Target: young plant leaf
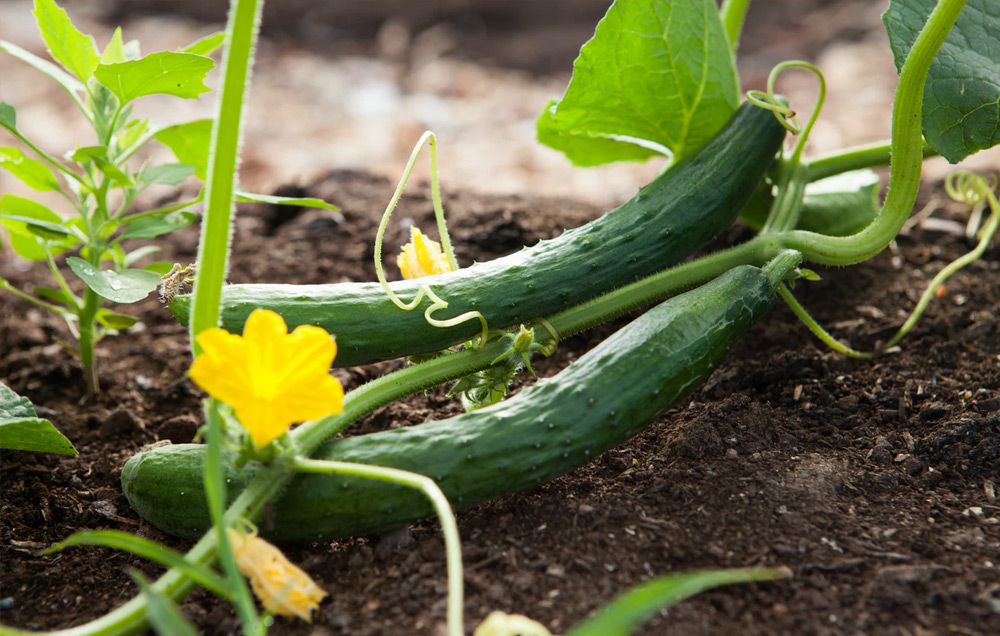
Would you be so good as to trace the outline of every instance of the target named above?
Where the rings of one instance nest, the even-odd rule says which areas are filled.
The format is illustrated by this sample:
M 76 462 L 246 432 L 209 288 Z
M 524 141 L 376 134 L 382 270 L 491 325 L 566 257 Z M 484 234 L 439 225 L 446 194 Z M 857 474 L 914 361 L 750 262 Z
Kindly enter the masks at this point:
M 130 266 L 147 256 L 154 254 L 160 251 L 160 247 L 149 245 L 145 245 L 125 254 L 122 260 L 126 266 Z M 148 269 L 148 267 L 144 267 L 143 269 Z
M 575 165 L 591 166 L 622 159 L 639 160 L 658 154 L 672 154 L 675 162 L 698 147 L 724 123 L 739 103 L 739 85 L 733 54 L 713 0 L 618 0 L 598 25 L 594 37 L 582 47 L 564 97 L 541 113 L 537 126 L 539 140 L 565 153 Z
M 153 272 L 162 277 L 168 274 L 172 270 L 174 263 L 171 261 L 155 261 L 143 267 L 143 269 Z
M 91 161 L 95 159 L 106 159 L 107 155 L 107 148 L 104 146 L 85 146 L 76 149 L 69 157 L 70 160 L 80 163 Z
M 224 598 L 228 597 L 229 593 L 224 580 L 207 566 L 187 560 L 183 554 L 156 542 L 124 532 L 111 530 L 83 531 L 74 533 L 64 540 L 45 549 L 43 554 L 51 554 L 75 546 L 101 546 L 126 551 L 169 568 L 175 568 L 184 572 L 188 577 Z
M 1000 4 L 995 0 L 968 0 L 951 31 L 931 65 L 925 87 L 922 109 L 922 126 L 925 139 L 952 164 L 976 152 L 1000 144 Z M 918 34 L 937 2 L 932 0 L 891 0 L 883 18 L 897 68 L 901 68 Z
M 186 211 L 180 211 L 160 216 L 143 218 L 130 223 L 124 231 L 121 238 L 146 239 L 152 239 L 180 228 L 189 226 L 198 218 L 197 214 Z
M 75 456 L 79 454 L 68 439 L 55 429 L 51 422 L 45 419 L 39 418 L 30 400 L 18 394 L 4 384 L 0 382 L 0 449 L 35 451 Z
M 93 37 L 82 33 L 74 26 L 63 9 L 56 5 L 53 0 L 35 0 L 34 12 L 39 31 L 52 57 L 85 84 L 93 76 L 95 69 L 100 62 L 100 57 Z
M 210 55 L 223 45 L 225 35 L 225 31 L 219 31 L 199 39 L 187 46 L 179 50 L 179 52 L 190 53 L 206 56 Z
M 176 185 L 182 182 L 189 176 L 193 175 L 195 170 L 193 166 L 185 164 L 175 163 L 171 163 L 146 167 L 139 176 L 140 180 L 149 185 L 155 184 Z
M 8 171 L 28 186 L 37 191 L 51 191 L 59 189 L 59 184 L 51 169 L 45 163 L 27 156 L 19 148 L 11 147 L 0 147 L 0 166 Z
M 130 269 L 118 272 L 96 268 L 86 261 L 77 257 L 68 257 L 67 263 L 73 272 L 83 280 L 92 289 L 101 296 L 118 303 L 132 303 L 143 299 L 159 285 L 160 277 L 152 272 L 140 269 Z
M 128 122 L 122 131 L 118 132 L 117 140 L 120 148 L 129 149 L 141 139 L 146 132 L 149 124 L 148 120 L 140 120 L 136 119 Z
M 121 27 L 116 27 L 114 31 L 111 39 L 105 48 L 101 56 L 100 62 L 106 64 L 111 64 L 126 61 L 123 45 L 123 40 Z
M 47 240 L 51 237 L 57 237 L 58 245 L 49 245 L 53 254 L 58 254 L 75 245 L 79 240 L 70 226 L 64 226 L 61 217 L 50 209 L 32 200 L 10 194 L 0 195 L 0 224 L 7 229 L 11 246 L 20 256 L 28 260 L 41 261 L 46 259 L 46 248 L 39 242 L 39 238 Z
M 31 291 L 38 297 L 66 307 L 72 307 L 72 302 L 61 288 L 55 288 L 39 286 L 34 286 Z
M 117 166 L 103 158 L 98 157 L 94 157 L 93 160 L 98 169 L 118 185 L 122 187 L 130 187 L 135 184 L 131 176 Z
M 165 94 L 185 98 L 197 98 L 200 94 L 210 90 L 204 83 L 205 76 L 214 68 L 214 62 L 208 57 L 187 53 L 165 51 L 151 54 L 140 59 L 111 64 L 99 64 L 94 73 L 97 79 L 115 95 L 124 104 L 143 96 L 155 94 Z
M 198 636 L 198 632 L 184 616 L 177 605 L 168 597 L 154 587 L 138 571 L 134 570 L 129 573 L 134 581 L 142 590 L 146 597 L 145 615 L 150 625 L 159 636 Z
M 266 195 L 237 190 L 236 197 L 237 201 L 252 202 L 279 205 L 291 205 L 303 207 L 324 209 L 331 210 L 339 210 L 339 208 L 318 198 L 304 197 L 290 197 L 271 195 Z
M 656 578 L 633 588 L 569 631 L 565 636 L 627 636 L 631 634 L 658 610 L 715 587 L 737 583 L 774 580 L 790 576 L 791 572 L 786 568 L 747 568 L 717 570 L 683 573 Z
M 134 325 L 138 322 L 138 318 L 124 314 L 119 314 L 107 309 L 100 309 L 96 315 L 96 320 L 102 325 L 110 329 L 119 330 L 124 330 Z
M 16 131 L 16 111 L 13 106 L 5 102 L 0 102 L 0 125 L 6 128 L 13 133 Z
M 209 143 L 213 123 L 211 119 L 201 119 L 163 128 L 154 135 L 156 139 L 169 148 L 174 154 L 180 163 L 193 166 L 195 170 L 194 174 L 203 181 L 206 177 Z

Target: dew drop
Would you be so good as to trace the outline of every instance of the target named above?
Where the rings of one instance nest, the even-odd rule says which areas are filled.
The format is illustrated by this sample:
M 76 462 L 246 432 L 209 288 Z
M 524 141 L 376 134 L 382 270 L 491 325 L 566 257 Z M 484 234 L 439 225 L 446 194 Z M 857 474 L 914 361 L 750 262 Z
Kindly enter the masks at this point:
M 109 284 L 110 288 L 113 290 L 121 290 L 122 286 L 122 284 L 120 280 L 116 279 L 112 279 Z
M 95 270 L 89 267 L 87 267 L 83 269 L 83 271 L 84 275 L 91 276 L 95 275 L 96 274 Z
M 569 457 L 569 452 L 564 452 L 561 457 L 565 459 Z
M 534 445 L 534 446 L 536 449 L 540 449 L 541 448 L 541 444 L 540 442 L 536 442 Z
M 555 426 L 553 423 L 549 422 L 547 425 L 548 429 L 550 429 L 550 430 L 555 428 Z
M 184 496 L 185 494 L 185 492 L 184 491 L 180 491 L 180 496 Z
M 595 402 L 595 398 L 591 397 L 590 396 L 587 400 L 588 407 L 589 406 L 594 406 Z
M 614 417 L 617 413 L 617 411 L 613 409 L 609 411 L 609 416 Z

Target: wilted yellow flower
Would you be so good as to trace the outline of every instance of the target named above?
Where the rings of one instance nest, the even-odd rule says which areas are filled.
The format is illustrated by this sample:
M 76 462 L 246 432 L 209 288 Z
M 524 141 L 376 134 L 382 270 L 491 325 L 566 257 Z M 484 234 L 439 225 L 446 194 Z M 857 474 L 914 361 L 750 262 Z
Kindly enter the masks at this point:
M 452 271 L 450 263 L 443 253 L 439 243 L 428 238 L 415 226 L 411 226 L 411 241 L 405 245 L 397 258 L 397 263 L 405 279 L 414 279 Z
M 229 527 L 227 534 L 239 571 L 249 580 L 252 590 L 265 608 L 277 615 L 300 618 L 311 623 L 311 614 L 327 594 L 303 571 L 288 560 L 278 548 L 257 536 L 255 532 L 245 535 Z
M 517 614 L 509 614 L 499 611 L 493 611 L 487 617 L 475 630 L 473 636 L 552 636 L 549 630 L 541 624 L 525 616 Z
M 208 329 L 199 334 L 197 341 L 204 351 L 192 364 L 189 374 L 194 382 L 212 396 L 232 406 L 239 420 L 259 447 L 263 447 L 284 433 L 292 423 L 310 420 L 341 411 L 343 403 L 343 390 L 338 380 L 327 373 L 336 354 L 336 342 L 325 330 L 314 326 L 299 326 L 289 335 L 283 318 L 273 311 L 257 309 L 251 314 L 245 323 L 243 336 L 232 334 L 220 328 Z

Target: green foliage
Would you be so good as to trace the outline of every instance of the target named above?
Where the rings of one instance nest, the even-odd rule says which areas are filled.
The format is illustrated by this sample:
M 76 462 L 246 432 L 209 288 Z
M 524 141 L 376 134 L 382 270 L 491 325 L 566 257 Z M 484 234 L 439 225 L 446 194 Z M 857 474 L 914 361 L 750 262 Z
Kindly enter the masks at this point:
M 790 576 L 790 571 L 785 568 L 746 568 L 702 571 L 676 574 L 660 577 L 638 585 L 601 609 L 593 616 L 571 629 L 565 636 L 629 636 L 657 611 L 711 588 L 737 583 L 773 580 Z
M 671 154 L 676 161 L 695 150 L 721 127 L 739 103 L 739 85 L 733 54 L 713 0 L 638 0 L 626 2 L 618 0 L 597 27 L 594 37 L 582 47 L 569 85 L 561 101 L 550 103 L 537 120 L 538 140 L 561 151 L 577 166 L 592 166 L 620 160 L 643 160 L 658 154 Z
M 925 87 L 922 120 L 925 139 L 945 158 L 953 164 L 976 152 L 1000 144 L 1000 4 L 995 0 L 969 0 L 931 66 Z M 883 18 L 898 70 L 902 67 L 917 36 L 936 4 L 936 0 L 892 0 Z
M 153 185 L 176 186 L 193 175 L 204 181 L 212 122 L 205 120 L 154 128 L 149 121 L 132 116 L 132 102 L 142 97 L 159 94 L 191 100 L 209 90 L 204 80 L 215 64 L 207 55 L 222 45 L 224 33 L 211 34 L 177 51 L 163 51 L 141 56 L 137 42 L 125 42 L 120 28 L 115 30 L 104 51 L 100 51 L 91 36 L 80 32 L 54 0 L 36 0 L 34 13 L 40 34 L 56 65 L 8 42 L 0 41 L 0 49 L 48 75 L 67 91 L 93 129 L 98 143 L 71 148 L 61 158 L 48 155 L 18 131 L 16 108 L 0 101 L 0 125 L 14 135 L 24 147 L 0 147 L 0 167 L 34 191 L 59 192 L 71 205 L 70 212 L 52 210 L 32 200 L 14 195 L 0 197 L 0 224 L 9 234 L 9 245 L 21 258 L 48 263 L 59 288 L 36 287 L 35 297 L 20 291 L 0 278 L 0 287 L 64 316 L 78 343 L 90 394 L 96 391 L 92 346 L 105 334 L 134 324 L 135 319 L 100 308 L 103 299 L 127 304 L 140 300 L 156 289 L 163 266 L 141 266 L 139 261 L 156 250 L 143 248 L 127 251 L 121 243 L 135 239 L 149 240 L 194 223 L 199 216 L 188 208 L 200 202 L 202 197 L 155 210 L 131 211 L 138 195 Z M 180 163 L 130 165 L 132 156 L 153 138 L 173 149 Z M 86 287 L 81 299 L 51 258 L 69 250 L 80 250 L 66 261 L 70 270 Z M 285 199 L 246 194 L 247 200 L 266 200 L 278 203 L 332 207 L 314 199 Z
M 0 449 L 21 450 L 76 456 L 79 454 L 69 440 L 57 430 L 49 420 L 39 418 L 30 400 L 16 393 L 4 384 L 0 382 Z

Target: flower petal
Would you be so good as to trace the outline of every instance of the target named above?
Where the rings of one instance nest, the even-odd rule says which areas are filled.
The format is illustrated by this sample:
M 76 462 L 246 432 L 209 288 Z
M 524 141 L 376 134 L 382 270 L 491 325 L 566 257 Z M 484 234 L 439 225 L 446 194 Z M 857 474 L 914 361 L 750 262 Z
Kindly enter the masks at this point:
M 331 376 L 324 374 L 323 381 L 299 385 L 280 395 L 281 403 L 285 410 L 285 415 L 294 422 L 303 422 L 338 413 L 342 410 L 344 393 L 340 382 Z

